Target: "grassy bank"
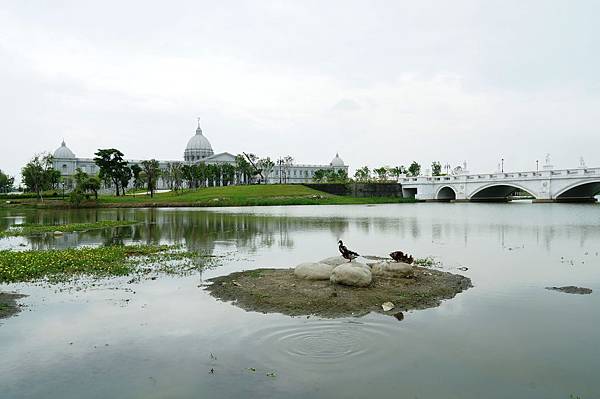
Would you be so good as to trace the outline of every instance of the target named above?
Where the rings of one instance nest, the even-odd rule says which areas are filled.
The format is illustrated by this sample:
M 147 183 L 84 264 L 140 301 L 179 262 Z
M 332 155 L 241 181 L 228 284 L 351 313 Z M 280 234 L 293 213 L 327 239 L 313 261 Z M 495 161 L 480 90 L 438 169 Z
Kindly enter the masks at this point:
M 76 232 L 116 227 L 126 226 L 135 224 L 138 222 L 128 221 L 99 221 L 92 223 L 76 223 L 57 225 L 24 224 L 13 226 L 8 230 L 0 232 L 0 238 L 10 236 L 27 236 L 48 233 L 52 233 L 59 232 L 63 233 L 68 232 Z
M 152 199 L 149 195 L 101 196 L 98 201 L 89 201 L 82 203 L 83 207 L 148 207 L 193 206 L 204 207 L 227 206 L 257 206 L 280 205 L 335 205 L 358 204 L 372 204 L 413 202 L 415 200 L 395 197 L 372 197 L 364 198 L 332 195 L 300 185 L 247 185 L 243 186 L 212 187 L 156 194 Z M 51 207 L 62 206 L 68 206 L 68 204 L 58 201 L 42 203 L 38 201 L 25 200 L 19 202 L 28 205 Z
M 82 276 L 103 277 L 108 277 L 155 272 L 171 274 L 179 274 L 203 267 L 205 262 L 187 262 L 201 258 L 206 258 L 194 253 L 182 251 L 177 247 L 165 245 L 137 245 L 129 246 L 88 247 L 63 249 L 22 251 L 4 250 L 0 251 L 0 283 L 13 283 L 43 280 L 54 283 L 65 281 Z

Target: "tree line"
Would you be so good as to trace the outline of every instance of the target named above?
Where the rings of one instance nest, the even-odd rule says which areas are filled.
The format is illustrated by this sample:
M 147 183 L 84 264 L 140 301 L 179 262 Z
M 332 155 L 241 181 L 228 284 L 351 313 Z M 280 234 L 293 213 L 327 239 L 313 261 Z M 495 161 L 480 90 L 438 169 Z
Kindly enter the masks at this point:
M 116 148 L 100 149 L 95 153 L 94 162 L 99 171 L 97 175 L 90 175 L 78 167 L 71 178 L 62 176 L 59 170 L 53 169 L 53 157 L 49 154 L 37 154 L 21 169 L 22 181 L 27 190 L 36 193 L 43 201 L 43 192 L 68 185 L 71 190 L 71 201 L 77 203 L 91 195 L 97 196 L 102 186 L 114 189 L 117 196 L 124 195 L 132 183 L 134 189 L 146 189 L 153 196 L 160 178 L 168 189 L 177 191 L 185 187 L 195 188 L 237 184 L 246 184 L 265 182 L 277 164 L 268 157 L 260 158 L 254 154 L 240 154 L 235 157 L 235 163 L 209 164 L 202 162 L 191 164 L 180 162 L 169 162 L 163 169 L 157 160 L 151 159 L 130 165 L 124 158 L 124 154 Z M 279 164 L 282 169 L 282 175 L 287 176 L 293 163 L 293 157 L 286 156 Z M 11 188 L 15 180 L 0 172 L 0 190 Z
M 371 169 L 367 166 L 362 167 L 356 170 L 354 177 L 355 181 L 360 182 L 375 182 L 398 181 L 401 176 L 406 176 L 415 177 L 421 175 L 421 166 L 418 162 L 414 161 L 407 168 L 402 165 L 395 167 L 382 166 L 382 167 Z M 440 162 L 434 161 L 431 165 L 431 174 L 434 176 L 440 176 L 444 175 L 442 172 L 442 166 Z

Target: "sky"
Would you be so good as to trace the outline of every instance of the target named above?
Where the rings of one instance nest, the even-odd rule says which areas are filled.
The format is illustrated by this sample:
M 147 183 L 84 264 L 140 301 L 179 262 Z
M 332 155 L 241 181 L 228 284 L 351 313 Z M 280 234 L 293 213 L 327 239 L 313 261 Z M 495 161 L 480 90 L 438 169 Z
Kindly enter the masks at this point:
M 0 0 L 0 169 L 18 178 L 21 168 L 35 153 L 53 152 L 64 139 L 78 157 L 91 157 L 98 148 L 119 148 L 128 158 L 182 160 L 186 143 L 195 132 L 197 116 L 215 152 L 250 152 L 275 159 L 290 154 L 297 163 L 328 164 L 337 151 L 353 172 L 356 168 L 407 165 L 416 160 L 426 169 L 434 161 L 455 166 L 467 161 L 470 172 L 494 172 L 503 157 L 505 171 L 535 170 L 537 159 L 542 164 L 548 152 L 556 168 L 578 167 L 581 156 L 589 166 L 600 166 L 600 33 L 598 1 L 525 1 L 521 0 L 451 1 L 321 1 L 121 1 L 44 1 Z

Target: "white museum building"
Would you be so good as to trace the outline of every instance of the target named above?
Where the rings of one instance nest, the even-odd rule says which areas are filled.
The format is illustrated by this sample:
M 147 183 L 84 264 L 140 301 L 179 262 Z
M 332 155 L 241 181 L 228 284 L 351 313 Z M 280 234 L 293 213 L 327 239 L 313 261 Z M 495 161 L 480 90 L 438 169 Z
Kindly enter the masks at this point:
M 195 134 L 190 138 L 184 151 L 183 160 L 158 160 L 160 168 L 164 170 L 171 164 L 177 163 L 188 164 L 200 163 L 211 164 L 235 164 L 235 155 L 228 152 L 221 152 L 215 154 L 209 141 L 198 124 Z M 282 169 L 276 164 L 273 169 L 265 178 L 265 182 L 271 184 L 283 182 L 290 183 L 312 183 L 315 171 L 322 169 L 348 172 L 348 167 L 337 153 L 329 164 L 316 165 L 304 164 L 293 164 Z M 64 140 L 60 147 L 53 152 L 53 169 L 59 170 L 62 176 L 67 178 L 73 176 L 78 168 L 91 175 L 97 174 L 99 169 L 92 158 L 78 158 L 72 150 L 68 148 Z M 128 165 L 141 164 L 142 160 L 127 159 Z M 158 188 L 166 188 L 163 181 L 159 179 Z

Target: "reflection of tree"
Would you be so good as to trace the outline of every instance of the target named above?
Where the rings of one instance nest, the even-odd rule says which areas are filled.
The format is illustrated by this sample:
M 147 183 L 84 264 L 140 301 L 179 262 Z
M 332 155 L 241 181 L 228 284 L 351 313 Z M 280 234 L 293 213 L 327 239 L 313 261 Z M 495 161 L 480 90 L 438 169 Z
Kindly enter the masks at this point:
M 573 225 L 559 224 L 560 220 L 545 224 L 500 221 L 494 224 L 488 221 L 458 219 L 441 217 L 427 218 L 410 215 L 387 217 L 383 215 L 365 217 L 356 215 L 327 217 L 257 214 L 226 211 L 191 209 L 118 209 L 30 210 L 0 209 L 0 228 L 5 229 L 16 223 L 60 224 L 71 223 L 90 223 L 107 220 L 134 220 L 140 224 L 56 236 L 49 234 L 27 237 L 33 249 L 63 248 L 85 245 L 103 245 L 122 242 L 137 242 L 146 244 L 182 244 L 189 250 L 213 253 L 216 248 L 230 245 L 245 251 L 253 252 L 259 249 L 272 247 L 293 248 L 297 232 L 306 233 L 328 231 L 337 239 L 343 237 L 351 227 L 363 234 L 391 234 L 398 238 L 412 237 L 417 240 L 429 235 L 436 242 L 450 240 L 456 237 L 464 238 L 466 246 L 467 237 L 495 236 L 499 246 L 510 245 L 529 236 L 549 250 L 553 242 L 566 240 L 582 247 L 588 242 L 600 240 L 600 230 L 591 222 L 586 224 L 580 221 Z

